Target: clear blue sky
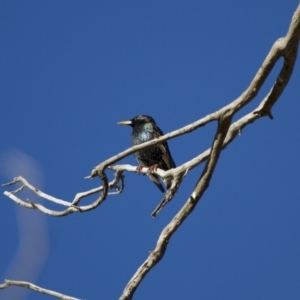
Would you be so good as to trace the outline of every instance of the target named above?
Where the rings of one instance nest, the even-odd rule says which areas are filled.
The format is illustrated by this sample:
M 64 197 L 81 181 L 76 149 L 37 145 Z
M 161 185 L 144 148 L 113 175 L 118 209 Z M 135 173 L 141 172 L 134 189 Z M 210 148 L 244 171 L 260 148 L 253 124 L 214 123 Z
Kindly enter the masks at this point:
M 69 201 L 76 193 L 97 186 L 99 179 L 88 181 L 83 179 L 95 165 L 130 146 L 131 129 L 115 124 L 143 113 L 153 116 L 165 133 L 190 123 L 228 104 L 246 89 L 276 39 L 285 35 L 298 1 L 261 0 L 246 1 L 25 1 L 2 0 L 0 4 L 1 48 L 0 88 L 1 104 L 0 182 L 4 183 L 18 175 L 23 175 L 46 192 Z M 291 81 L 273 110 L 274 121 L 264 118 L 250 126 L 223 152 L 209 188 L 195 210 L 173 237 L 163 260 L 150 272 L 137 291 L 134 299 L 183 299 L 232 300 L 247 299 L 300 300 L 300 225 L 299 92 L 300 64 L 298 59 Z M 203 166 L 189 173 L 175 199 L 154 220 L 149 216 L 161 199 L 161 193 L 147 178 L 131 173 L 126 174 L 126 186 L 123 195 L 110 197 L 94 211 L 60 218 L 45 216 L 37 211 L 25 211 L 2 194 L 0 216 L 1 223 L 0 270 L 1 282 L 5 278 L 31 281 L 35 284 L 83 299 L 117 299 L 130 278 L 155 246 L 158 235 L 187 199 Z M 210 146 L 216 124 L 211 124 L 193 133 L 168 142 L 177 166 L 190 159 Z M 19 288 L 0 291 L 0 299 L 49 299 L 32 291 L 21 296 Z M 242 111 L 239 116 L 253 109 L 269 89 L 280 66 L 279 64 L 253 104 Z M 137 164 L 132 156 L 124 159 L 124 163 Z

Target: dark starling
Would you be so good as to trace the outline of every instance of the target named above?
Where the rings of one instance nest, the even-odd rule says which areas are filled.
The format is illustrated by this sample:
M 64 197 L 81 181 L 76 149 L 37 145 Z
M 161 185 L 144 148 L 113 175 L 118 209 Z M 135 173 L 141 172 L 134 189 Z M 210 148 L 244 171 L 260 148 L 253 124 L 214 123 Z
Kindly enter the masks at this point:
M 134 154 L 139 164 L 136 171 L 140 171 L 144 166 L 149 168 L 149 176 L 150 178 L 162 192 L 164 192 L 164 188 L 156 174 L 150 173 L 157 168 L 161 168 L 165 171 L 176 167 L 175 163 L 170 153 L 168 145 L 166 141 L 136 152 Z M 135 117 L 129 121 L 124 121 L 117 123 L 124 125 L 130 125 L 133 129 L 131 140 L 132 140 L 132 146 L 140 144 L 151 140 L 159 137 L 163 135 L 163 133 L 157 125 L 152 117 L 145 115 L 140 115 Z M 167 178 L 163 180 L 167 188 L 167 189 L 171 186 L 171 182 Z

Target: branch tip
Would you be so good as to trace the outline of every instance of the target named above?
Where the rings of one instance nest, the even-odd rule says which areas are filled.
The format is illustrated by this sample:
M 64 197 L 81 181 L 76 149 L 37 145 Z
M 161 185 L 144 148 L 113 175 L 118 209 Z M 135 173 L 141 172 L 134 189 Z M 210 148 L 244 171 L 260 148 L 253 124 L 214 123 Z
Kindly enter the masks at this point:
M 2 183 L 3 188 L 5 186 L 9 186 L 15 184 L 17 181 L 15 177 L 13 180 L 13 181 L 3 184 Z

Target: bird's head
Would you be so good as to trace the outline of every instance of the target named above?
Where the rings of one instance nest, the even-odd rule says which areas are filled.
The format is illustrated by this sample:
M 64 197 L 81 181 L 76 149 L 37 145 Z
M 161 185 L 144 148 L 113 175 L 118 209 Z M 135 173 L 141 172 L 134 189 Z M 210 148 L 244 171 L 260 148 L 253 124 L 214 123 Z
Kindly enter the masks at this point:
M 134 128 L 142 125 L 150 123 L 151 124 L 155 124 L 155 122 L 153 118 L 149 116 L 145 115 L 139 115 L 128 121 L 124 121 L 118 122 L 118 124 L 123 125 L 129 125 Z

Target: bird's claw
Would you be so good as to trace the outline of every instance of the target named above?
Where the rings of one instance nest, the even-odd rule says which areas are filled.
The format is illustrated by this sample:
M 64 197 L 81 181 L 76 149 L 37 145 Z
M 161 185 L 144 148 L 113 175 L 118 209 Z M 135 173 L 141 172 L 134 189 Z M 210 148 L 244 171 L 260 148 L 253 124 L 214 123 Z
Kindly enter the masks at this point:
M 161 164 L 155 164 L 149 167 L 147 172 L 148 174 L 152 173 L 157 170 L 157 168 L 161 167 Z M 136 169 L 136 172 L 139 173 L 140 173 L 144 166 L 145 167 L 144 165 L 143 165 L 138 165 Z
M 157 170 L 156 169 L 162 165 L 159 164 L 155 164 L 151 166 L 150 166 L 148 170 L 148 173 L 154 173 L 152 172 Z
M 142 165 L 138 165 L 136 169 L 136 171 L 139 175 L 141 171 L 144 166 Z M 144 174 L 143 173 L 143 175 L 144 175 Z

